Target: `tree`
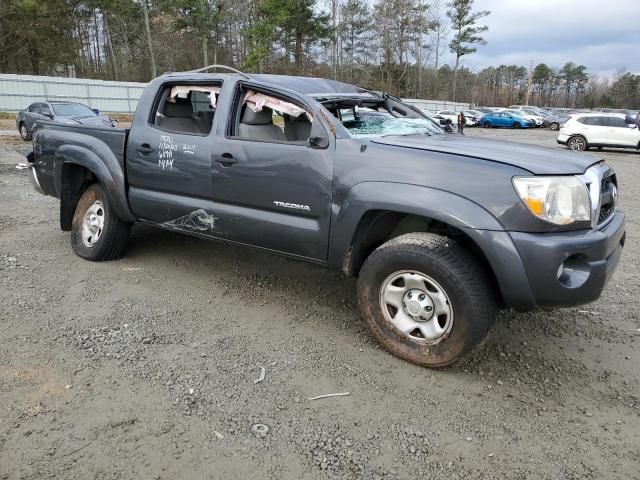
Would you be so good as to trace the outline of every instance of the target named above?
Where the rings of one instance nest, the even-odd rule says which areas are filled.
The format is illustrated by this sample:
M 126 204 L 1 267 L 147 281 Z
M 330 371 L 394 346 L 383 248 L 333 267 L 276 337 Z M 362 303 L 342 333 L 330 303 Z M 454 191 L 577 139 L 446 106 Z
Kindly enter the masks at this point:
M 157 72 L 154 52 L 151 35 L 150 26 L 149 13 L 148 9 L 147 0 L 141 0 L 144 21 L 146 38 L 147 43 L 149 51 L 150 58 L 151 72 L 151 77 L 154 78 L 157 76 Z
M 218 38 L 218 29 L 222 8 L 222 4 L 220 0 L 165 0 L 164 5 L 165 9 L 174 17 L 173 26 L 176 31 L 187 32 L 191 31 L 200 39 L 202 47 L 202 58 L 203 66 L 208 65 L 208 45 L 211 32 L 214 32 L 215 43 L 213 64 L 217 64 Z
M 584 90 L 584 86 L 588 80 L 588 76 L 586 72 L 587 67 L 583 65 L 577 65 L 573 62 L 567 62 L 562 68 L 559 73 L 559 78 L 563 84 L 565 95 L 565 105 L 567 108 L 570 104 L 570 98 L 573 92 L 576 97 Z
M 553 73 L 551 69 L 544 63 L 540 63 L 534 68 L 532 76 L 532 83 L 536 91 L 537 91 L 538 99 L 537 103 L 541 104 L 546 102 L 544 101 L 545 93 L 549 86 L 552 79 Z
M 355 69 L 365 65 L 369 62 L 369 56 L 371 37 L 370 33 L 372 25 L 371 14 L 367 6 L 363 0 L 348 0 L 342 6 L 340 13 L 340 22 L 338 28 L 338 35 L 344 57 L 339 60 L 344 66 L 346 63 L 345 76 L 347 81 L 353 81 Z
M 455 54 L 455 61 L 453 81 L 453 100 L 456 101 L 457 95 L 456 86 L 457 78 L 457 74 L 461 57 L 468 54 L 475 53 L 478 49 L 473 45 L 486 45 L 486 41 L 479 35 L 489 29 L 486 25 L 478 26 L 477 24 L 478 20 L 490 14 L 490 11 L 484 11 L 472 12 L 473 0 L 453 0 L 448 4 L 450 8 L 446 13 L 451 22 L 451 26 L 454 36 L 449 46 L 451 52 Z
M 326 38 L 330 32 L 329 23 L 329 15 L 317 12 L 315 8 L 316 0 L 258 0 L 256 6 L 257 19 L 250 32 L 254 39 L 252 59 L 261 61 L 268 53 L 268 49 L 254 40 L 271 40 L 271 43 L 279 43 L 285 50 L 284 60 L 287 64 L 292 50 L 296 73 L 302 73 L 304 69 L 304 60 L 305 50 L 320 38 Z

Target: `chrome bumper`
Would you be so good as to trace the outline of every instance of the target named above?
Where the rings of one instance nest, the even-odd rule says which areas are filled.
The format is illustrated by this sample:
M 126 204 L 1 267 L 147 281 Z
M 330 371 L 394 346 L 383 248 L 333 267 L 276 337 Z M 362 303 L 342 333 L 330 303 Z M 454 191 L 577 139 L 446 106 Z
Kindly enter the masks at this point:
M 30 173 L 29 177 L 34 188 L 37 192 L 41 194 L 46 195 L 45 191 L 43 189 L 40 184 L 37 174 L 37 170 L 35 165 L 33 163 L 29 163 L 28 166 Z

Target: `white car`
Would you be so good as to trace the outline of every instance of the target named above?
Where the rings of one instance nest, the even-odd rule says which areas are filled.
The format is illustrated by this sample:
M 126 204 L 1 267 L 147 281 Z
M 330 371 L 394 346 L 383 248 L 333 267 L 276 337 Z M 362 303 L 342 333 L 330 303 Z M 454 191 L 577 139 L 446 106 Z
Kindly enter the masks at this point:
M 442 110 L 436 112 L 436 115 L 441 117 L 452 122 L 453 125 L 457 125 L 457 117 L 458 113 L 454 111 L 450 110 Z
M 526 120 L 533 121 L 536 127 L 541 127 L 543 123 L 544 119 L 542 116 L 533 115 L 524 111 L 520 109 L 506 109 L 501 112 L 505 113 L 509 113 L 513 115 L 516 115 Z
M 443 110 L 436 112 L 436 115 L 451 121 L 452 125 L 457 125 L 457 118 L 459 113 L 455 111 L 449 110 Z M 476 124 L 478 123 L 473 123 L 469 120 L 465 120 L 465 126 L 471 126 Z M 465 114 L 466 116 L 466 112 L 465 110 Z
M 592 147 L 600 148 L 605 147 L 640 149 L 640 125 L 626 123 L 624 115 L 616 114 L 592 113 L 590 114 L 576 114 L 570 117 L 560 128 L 557 140 L 559 144 L 565 145 L 572 150 L 582 151 Z
M 480 118 L 484 115 L 483 113 L 478 111 L 472 110 L 464 110 L 463 112 L 465 116 L 465 125 L 468 126 L 477 126 L 479 123 Z

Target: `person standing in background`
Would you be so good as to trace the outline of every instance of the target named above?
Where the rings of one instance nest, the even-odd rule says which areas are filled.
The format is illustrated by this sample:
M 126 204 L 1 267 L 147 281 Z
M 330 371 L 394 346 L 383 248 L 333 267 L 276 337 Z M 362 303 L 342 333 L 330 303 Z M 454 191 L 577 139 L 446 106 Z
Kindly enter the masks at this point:
M 464 135 L 464 127 L 466 122 L 466 118 L 463 112 L 462 111 L 458 114 L 457 119 L 458 131 L 459 133 Z

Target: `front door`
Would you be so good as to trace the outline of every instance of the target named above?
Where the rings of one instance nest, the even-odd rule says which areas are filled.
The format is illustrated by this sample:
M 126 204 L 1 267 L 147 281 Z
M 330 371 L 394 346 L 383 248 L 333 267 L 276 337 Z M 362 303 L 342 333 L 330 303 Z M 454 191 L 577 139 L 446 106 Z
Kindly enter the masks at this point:
M 254 87 L 238 86 L 235 93 L 229 95 L 230 125 L 215 125 L 219 130 L 216 144 L 212 148 L 211 179 L 211 195 L 217 219 L 217 233 L 235 241 L 316 260 L 325 261 L 327 256 L 332 196 L 333 156 L 334 143 L 329 144 L 329 137 L 318 116 L 312 117 L 310 109 L 302 113 L 292 107 L 302 107 L 301 101 L 280 94 L 275 101 L 274 92 L 259 93 Z M 249 107 L 245 100 L 248 91 L 263 95 L 264 106 L 258 113 L 246 112 Z M 309 145 L 309 137 L 323 138 L 324 142 L 318 142 L 313 146 Z

